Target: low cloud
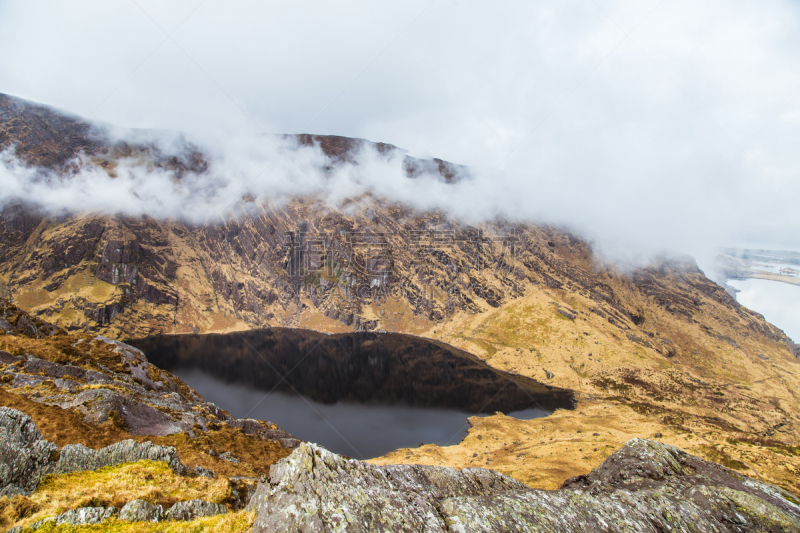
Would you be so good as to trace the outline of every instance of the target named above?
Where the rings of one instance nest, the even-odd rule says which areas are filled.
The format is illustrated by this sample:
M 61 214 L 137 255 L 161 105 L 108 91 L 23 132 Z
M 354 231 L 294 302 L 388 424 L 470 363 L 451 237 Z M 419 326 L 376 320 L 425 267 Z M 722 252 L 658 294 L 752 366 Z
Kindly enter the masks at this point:
M 516 2 L 490 7 L 476 2 L 421 2 L 270 3 L 132 3 L 113 9 L 102 2 L 36 4 L 6 3 L 0 6 L 0 90 L 125 127 L 184 130 L 213 155 L 209 173 L 175 180 L 171 173 L 122 164 L 114 181 L 89 167 L 73 185 L 55 177 L 32 176 L 14 195 L 49 203 L 53 208 L 94 209 L 206 219 L 247 193 L 275 201 L 295 194 L 325 193 L 332 202 L 366 190 L 425 209 L 438 207 L 464 219 L 506 218 L 565 225 L 595 242 L 597 250 L 622 262 L 638 261 L 665 250 L 690 253 L 704 263 L 716 247 L 730 244 L 800 248 L 800 183 L 798 179 L 800 134 L 800 7 L 792 1 L 629 2 L 617 0 Z M 410 180 L 404 175 L 400 156 L 386 159 L 366 148 L 357 165 L 342 165 L 329 173 L 318 149 L 274 143 L 264 134 L 305 132 L 358 137 L 395 144 L 420 157 L 438 157 L 471 167 L 472 176 L 452 186 L 432 178 Z M 7 158 L 0 177 L 5 192 L 19 185 L 29 172 Z

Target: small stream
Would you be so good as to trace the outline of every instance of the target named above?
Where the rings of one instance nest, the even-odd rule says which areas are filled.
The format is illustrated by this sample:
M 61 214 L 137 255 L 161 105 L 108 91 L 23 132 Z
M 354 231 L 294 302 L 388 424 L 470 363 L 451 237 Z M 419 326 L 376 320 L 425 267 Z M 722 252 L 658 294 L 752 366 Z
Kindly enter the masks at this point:
M 228 334 L 155 336 L 128 342 L 144 351 L 152 363 L 177 375 L 204 397 L 239 418 L 249 417 L 274 422 L 300 439 L 318 443 L 334 452 L 361 459 L 379 456 L 396 449 L 431 443 L 441 445 L 456 444 L 467 434 L 467 417 L 501 411 L 520 420 L 546 416 L 558 408 L 573 408 L 572 391 L 550 387 L 528 378 L 498 371 L 471 354 L 440 342 L 394 333 L 356 333 L 328 335 L 306 330 L 271 328 Z

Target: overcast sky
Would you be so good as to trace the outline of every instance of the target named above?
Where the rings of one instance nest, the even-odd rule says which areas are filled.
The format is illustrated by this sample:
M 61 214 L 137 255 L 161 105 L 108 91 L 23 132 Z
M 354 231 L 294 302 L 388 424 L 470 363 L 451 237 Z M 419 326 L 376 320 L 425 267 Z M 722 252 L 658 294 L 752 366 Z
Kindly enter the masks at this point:
M 460 0 L 315 2 L 173 1 L 65 1 L 0 1 L 0 90 L 120 126 L 185 130 L 201 137 L 235 137 L 266 132 L 339 134 L 392 143 L 423 157 L 439 157 L 476 168 L 475 181 L 440 199 L 443 206 L 462 214 L 467 210 L 569 224 L 610 248 L 685 251 L 700 256 L 716 245 L 756 243 L 786 248 L 800 248 L 800 5 L 796 1 L 582 0 L 489 3 Z

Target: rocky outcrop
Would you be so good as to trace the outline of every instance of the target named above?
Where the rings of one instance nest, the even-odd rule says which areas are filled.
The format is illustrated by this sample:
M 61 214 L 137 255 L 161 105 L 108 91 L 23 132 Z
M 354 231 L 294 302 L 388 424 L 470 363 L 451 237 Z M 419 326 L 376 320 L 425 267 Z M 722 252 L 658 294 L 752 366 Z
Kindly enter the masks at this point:
M 783 490 L 742 476 L 731 470 L 690 455 L 673 446 L 635 438 L 590 474 L 568 480 L 559 491 L 535 490 L 491 470 L 470 468 L 459 471 L 441 467 L 405 465 L 375 466 L 340 457 L 312 444 L 302 444 L 292 455 L 271 467 L 269 481 L 260 484 L 248 508 L 257 512 L 253 532 L 308 531 L 433 531 L 478 532 L 507 531 L 546 532 L 726 532 L 800 531 L 800 503 Z
M 112 517 L 116 516 L 121 520 L 131 522 L 159 522 L 163 520 L 184 521 L 190 521 L 202 517 L 212 516 L 227 513 L 227 506 L 202 500 L 192 500 L 177 502 L 164 513 L 162 505 L 154 505 L 142 500 L 132 500 L 126 504 L 118 511 L 113 507 L 83 507 L 69 510 L 59 515 L 44 518 L 28 526 L 24 531 L 34 531 L 49 523 L 61 524 L 80 525 L 99 524 Z M 24 530 L 15 527 L 11 532 L 16 533 Z
M 135 522 L 139 521 L 154 522 L 160 521 L 163 516 L 163 509 L 161 505 L 153 505 L 146 501 L 137 499 L 129 502 L 120 509 L 119 516 L 120 520 Z
M 70 510 L 57 516 L 55 520 L 57 524 L 85 525 L 86 524 L 97 524 L 117 514 L 117 510 L 113 507 L 84 507 Z
M 493 471 L 481 469 L 465 469 L 460 471 L 450 468 L 410 465 L 396 465 L 380 467 L 357 461 L 345 459 L 316 445 L 303 443 L 287 458 L 272 466 L 270 470 L 269 483 L 260 483 L 247 508 L 258 511 L 253 532 L 294 531 L 319 531 L 349 529 L 356 531 L 443 531 L 437 501 L 444 498 L 472 496 L 495 496 L 502 493 L 524 491 L 528 488 L 518 481 Z
M 4 407 L 0 407 L 0 496 L 10 496 L 18 494 L 29 494 L 36 488 L 43 474 L 54 461 L 58 459 L 58 447 L 44 439 L 36 426 L 28 416 L 17 410 Z
M 18 526 L 11 529 L 7 533 L 20 533 L 23 531 L 35 531 L 48 524 L 57 524 L 55 525 L 67 524 L 75 526 L 99 524 L 112 517 L 117 515 L 117 510 L 113 507 L 82 507 L 69 510 L 56 516 L 46 517 L 31 524 L 25 528 Z
M 157 445 L 150 442 L 138 443 L 129 439 L 98 450 L 93 450 L 80 444 L 64 446 L 60 451 L 56 445 L 45 440 L 29 416 L 15 409 L 0 406 L 0 496 L 7 496 L 32 493 L 45 475 L 91 470 L 142 460 L 165 461 L 178 475 L 209 475 L 213 476 L 213 472 L 201 468 L 190 469 L 181 462 L 174 447 Z
M 189 500 L 176 503 L 165 512 L 164 517 L 168 520 L 176 520 L 189 521 L 201 517 L 213 516 L 226 513 L 228 508 L 224 505 L 203 500 Z
M 34 338 L 42 338 L 51 337 L 57 334 L 64 334 L 64 332 L 57 327 L 39 318 L 31 316 L 23 312 L 7 300 L 0 298 L 0 330 L 0 334 L 13 335 L 22 335 Z
M 202 500 L 192 500 L 177 502 L 164 513 L 162 505 L 154 505 L 142 500 L 134 500 L 124 505 L 119 511 L 113 507 L 83 507 L 69 510 L 59 515 L 44 518 L 31 524 L 23 531 L 36 531 L 47 523 L 78 525 L 99 524 L 117 515 L 120 520 L 131 522 L 159 522 L 163 520 L 184 521 L 190 521 L 198 518 L 227 513 L 227 506 Z M 24 530 L 19 527 L 12 529 L 10 533 L 18 533 Z
M 166 462 L 178 475 L 188 475 L 193 471 L 181 463 L 174 447 L 162 446 L 149 442 L 139 443 L 128 439 L 97 450 L 93 450 L 80 444 L 66 445 L 61 449 L 58 461 L 52 469 L 52 473 L 57 474 L 98 469 L 130 462 L 145 460 Z
M 67 363 L 45 360 L 29 354 L 16 355 L 0 350 L 0 387 L 8 387 L 36 402 L 76 411 L 81 414 L 84 423 L 95 426 L 111 419 L 123 426 L 130 435 L 164 436 L 184 432 L 191 436 L 197 428 L 207 431 L 209 424 L 225 423 L 257 438 L 279 442 L 288 449 L 296 445 L 292 436 L 274 424 L 250 419 L 237 419 L 215 405 L 207 402 L 177 378 L 151 364 L 141 350 L 127 344 L 100 336 L 93 336 L 87 343 L 83 337 L 65 347 L 72 359 Z

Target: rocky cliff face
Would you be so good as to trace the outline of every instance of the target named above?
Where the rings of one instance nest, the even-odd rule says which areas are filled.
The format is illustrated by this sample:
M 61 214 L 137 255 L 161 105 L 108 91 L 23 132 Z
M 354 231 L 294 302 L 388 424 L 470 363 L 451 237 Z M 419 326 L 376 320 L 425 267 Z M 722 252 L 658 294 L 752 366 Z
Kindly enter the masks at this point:
M 257 512 L 253 532 L 393 531 L 490 532 L 494 531 L 565 532 L 603 531 L 610 532 L 731 532 L 800 531 L 800 502 L 781 489 L 748 479 L 719 465 L 708 463 L 671 446 L 635 438 L 590 474 L 569 480 L 559 491 L 537 491 L 493 471 L 476 468 L 458 471 L 448 468 L 405 465 L 374 466 L 343 458 L 313 445 L 303 444 L 291 456 L 272 466 L 268 483 L 261 483 L 248 507 Z
M 569 460 L 546 480 L 549 486 L 599 463 L 603 456 L 584 452 L 589 410 L 612 410 L 615 416 L 590 419 L 597 428 L 610 419 L 642 419 L 639 425 L 620 423 L 612 428 L 616 444 L 644 435 L 638 428 L 646 426 L 706 459 L 719 459 L 743 473 L 762 476 L 800 494 L 798 447 L 800 440 L 800 363 L 788 338 L 760 315 L 741 306 L 689 260 L 664 259 L 628 272 L 596 259 L 589 243 L 562 228 L 497 220 L 476 227 L 436 212 L 423 212 L 368 194 L 333 207 L 318 197 L 296 198 L 282 205 L 255 205 L 244 197 L 231 217 L 205 224 L 85 213 L 51 215 L 28 205 L 5 205 L 0 213 L 0 290 L 31 318 L 5 317 L 14 332 L 36 318 L 52 322 L 71 332 L 117 340 L 160 333 L 206 333 L 279 326 L 305 328 L 327 333 L 385 330 L 423 336 L 475 354 L 493 367 L 578 393 L 579 403 L 568 426 L 584 433 L 552 436 L 559 445 L 545 455 Z M 1 99 L 0 147 L 12 147 L 25 163 L 71 175 L 61 155 L 89 154 L 82 161 L 114 172 L 114 162 L 131 154 L 99 138 L 84 123 L 9 97 Z M 534 438 L 525 422 L 500 419 L 506 435 L 492 447 L 468 443 L 446 451 L 435 447 L 399 451 L 394 460 L 468 465 L 479 458 L 505 461 L 505 472 L 530 475 L 549 469 L 554 462 L 538 452 L 551 438 Z M 337 137 L 298 136 L 297 143 L 317 145 L 331 166 L 346 163 L 362 141 Z M 201 170 L 207 156 L 191 158 L 192 148 L 173 162 L 145 146 L 135 147 L 137 155 L 175 173 Z M 433 168 L 443 181 L 458 179 L 458 167 L 435 161 L 407 163 L 409 178 Z M 540 461 L 520 460 L 518 449 Z M 378 153 L 396 149 L 379 144 Z

